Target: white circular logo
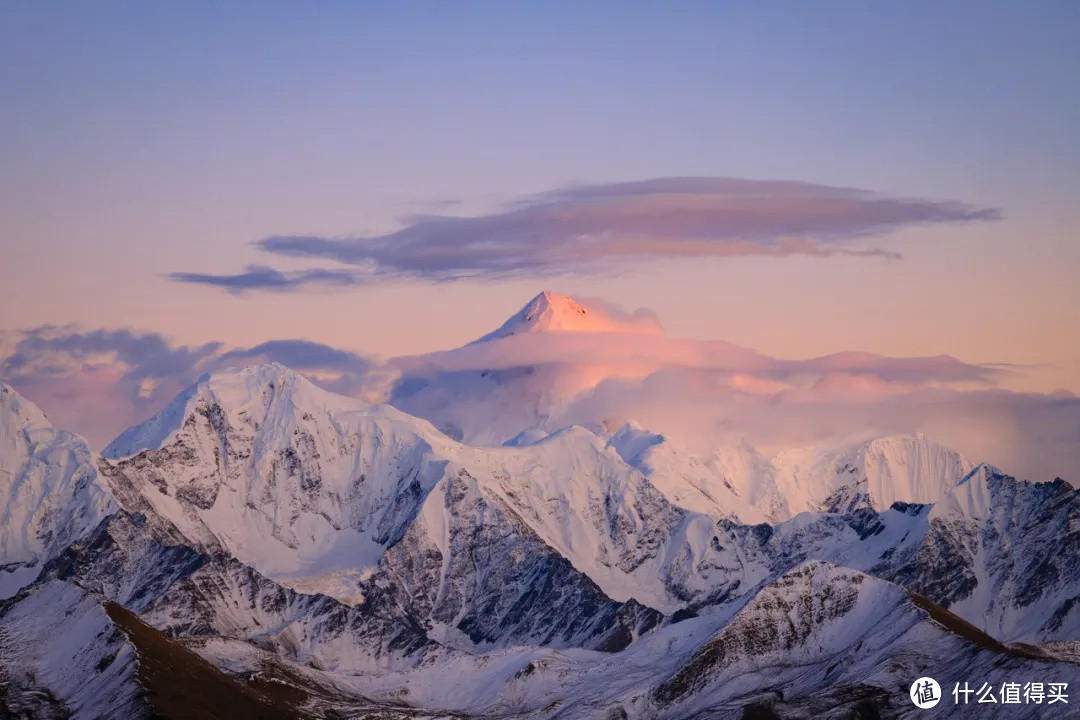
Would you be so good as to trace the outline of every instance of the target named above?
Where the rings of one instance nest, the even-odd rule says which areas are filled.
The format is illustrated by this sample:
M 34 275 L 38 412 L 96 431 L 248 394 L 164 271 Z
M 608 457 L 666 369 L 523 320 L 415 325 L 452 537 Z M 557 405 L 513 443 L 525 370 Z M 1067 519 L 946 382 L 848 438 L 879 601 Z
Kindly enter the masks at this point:
M 941 701 L 941 690 L 937 681 L 929 677 L 921 677 L 912 684 L 910 691 L 910 696 L 913 703 L 921 709 L 927 709 L 935 707 Z

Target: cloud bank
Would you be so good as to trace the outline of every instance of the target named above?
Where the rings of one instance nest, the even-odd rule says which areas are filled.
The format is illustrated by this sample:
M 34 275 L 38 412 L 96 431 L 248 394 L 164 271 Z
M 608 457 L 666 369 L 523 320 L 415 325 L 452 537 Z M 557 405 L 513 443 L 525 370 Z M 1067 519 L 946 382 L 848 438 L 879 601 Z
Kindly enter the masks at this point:
M 679 368 L 752 376 L 764 380 L 803 382 L 829 375 L 869 376 L 885 382 L 922 384 L 947 383 L 993 383 L 1007 372 L 997 366 L 967 363 L 950 356 L 914 357 L 890 357 L 864 352 L 844 352 L 814 358 L 795 360 L 775 358 L 747 348 L 723 342 L 689 340 L 624 333 L 537 333 L 516 335 L 490 342 L 473 343 L 459 349 L 398 358 L 390 362 L 404 374 L 417 375 L 470 371 L 511 369 L 517 367 L 557 364 L 579 364 L 609 367 L 615 375 L 618 367 Z
M 1001 219 L 1001 211 L 950 201 L 888 197 L 867 191 L 806 183 L 710 177 L 685 177 L 578 186 L 535 195 L 497 212 L 478 216 L 424 215 L 411 217 L 395 232 L 364 237 L 338 238 L 298 235 L 272 236 L 255 243 L 261 251 L 279 256 L 330 261 L 351 266 L 356 270 L 320 269 L 286 273 L 255 265 L 240 274 L 172 273 L 174 281 L 215 286 L 235 292 L 251 290 L 294 290 L 315 286 L 345 286 L 397 280 L 449 281 L 601 273 L 614 266 L 660 258 L 687 258 L 808 255 L 815 256 L 845 255 L 899 257 L 895 252 L 880 247 L 855 245 L 855 241 L 914 226 Z
M 45 326 L 25 331 L 0 332 L 0 380 L 7 382 L 40 406 L 56 426 L 81 434 L 99 450 L 126 428 L 159 412 L 172 398 L 204 374 L 232 366 L 279 362 L 303 372 L 326 389 L 356 396 L 364 392 L 364 383 L 380 376 L 370 360 L 355 353 L 304 340 L 276 340 L 245 348 L 228 348 L 218 341 L 195 347 L 176 345 L 158 333 L 123 329 L 86 331 L 76 327 Z
M 458 350 L 390 360 L 400 375 L 386 399 L 407 412 L 427 418 L 446 433 L 470 441 L 496 445 L 531 425 L 551 430 L 574 423 L 610 433 L 631 419 L 705 456 L 730 445 L 794 446 L 824 443 L 829 445 L 919 430 L 979 461 L 988 461 L 1015 475 L 1032 480 L 1080 479 L 1080 397 L 1010 392 L 997 386 L 1011 371 L 992 365 L 967 363 L 949 356 L 897 358 L 850 352 L 799 360 L 775 358 L 727 343 L 680 340 L 652 335 L 564 333 L 514 336 L 487 343 L 474 343 Z
M 153 332 L 50 327 L 0 334 L 0 377 L 42 407 L 56 425 L 80 433 L 99 449 L 132 424 L 148 418 L 204 373 L 230 366 L 275 361 L 295 368 L 326 389 L 370 401 L 389 402 L 468 442 L 496 444 L 531 426 L 551 430 L 571 423 L 609 431 L 632 419 L 704 454 L 733 443 L 769 446 L 841 441 L 919 430 L 977 460 L 985 460 L 1026 479 L 1080 478 L 1080 399 L 1066 393 L 1047 395 L 1010 392 L 999 387 L 1017 368 L 967 362 L 948 356 L 897 358 L 853 351 L 806 359 L 777 358 L 729 343 L 671 338 L 663 335 L 656 317 L 645 310 L 630 314 L 606 305 L 610 317 L 635 321 L 621 332 L 528 332 L 470 343 L 454 350 L 382 360 L 302 339 L 273 340 L 250 347 L 226 347 L 222 342 L 183 347 Z

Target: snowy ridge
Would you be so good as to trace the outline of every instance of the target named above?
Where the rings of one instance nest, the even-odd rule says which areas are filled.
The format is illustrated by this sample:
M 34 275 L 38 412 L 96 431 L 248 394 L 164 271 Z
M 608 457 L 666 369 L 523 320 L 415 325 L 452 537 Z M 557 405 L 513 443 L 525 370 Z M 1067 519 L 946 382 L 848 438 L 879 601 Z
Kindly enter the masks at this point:
M 967 639 L 929 615 L 896 585 L 829 563 L 807 562 L 764 586 L 746 601 L 719 606 L 711 612 L 659 628 L 616 655 L 519 647 L 478 656 L 458 655 L 439 666 L 354 680 L 350 688 L 376 698 L 410 698 L 422 706 L 504 717 L 633 718 L 741 717 L 747 707 L 772 707 L 784 717 L 851 717 L 872 707 L 884 717 L 949 717 L 955 710 L 946 704 L 934 711 L 919 711 L 906 696 L 912 678 L 937 672 L 940 680 L 976 676 L 996 684 L 1018 677 L 1043 677 L 1052 682 L 1077 682 L 1080 671 L 1074 666 L 1006 652 L 986 638 Z M 980 707 L 980 715 L 996 718 L 1016 717 L 1014 708 Z M 1060 717 L 1056 708 L 1035 708 L 1030 717 Z
M 343 598 L 357 593 L 359 584 L 373 571 L 386 549 L 400 541 L 423 507 L 425 523 L 436 529 L 449 527 L 454 509 L 445 492 L 426 502 L 436 484 L 469 475 L 485 503 L 513 512 L 512 520 L 559 554 L 619 603 L 633 599 L 660 610 L 677 607 L 665 583 L 663 568 L 686 542 L 685 511 L 673 506 L 634 468 L 628 465 L 598 437 L 584 428 L 568 428 L 526 447 L 476 448 L 457 444 L 425 423 L 386 406 L 373 406 L 326 393 L 286 368 L 271 365 L 219 373 L 184 395 L 184 412 L 164 411 L 173 428 L 163 435 L 160 418 L 128 433 L 123 453 L 112 447 L 106 453 L 118 459 L 105 470 L 126 507 L 167 520 L 201 553 L 226 552 L 277 581 Z M 427 533 L 445 558 L 445 532 Z M 352 573 L 352 590 L 341 580 L 344 570 Z M 152 445 L 145 438 L 165 438 Z
M 1075 559 L 1080 556 L 1080 493 L 1063 481 L 1032 483 L 1019 481 L 984 463 L 972 471 L 947 499 L 930 510 L 930 526 L 912 562 L 896 576 L 899 581 L 949 609 L 986 632 L 1006 642 L 1040 643 L 1080 639 L 1080 568 Z
M 411 619 L 401 614 L 392 596 L 372 585 L 360 606 L 350 605 L 321 594 L 299 593 L 272 580 L 227 555 L 203 555 L 184 543 L 182 535 L 166 521 L 120 510 L 83 543 L 77 543 L 43 569 L 41 581 L 58 580 L 75 584 L 118 602 L 158 628 L 172 635 L 201 637 L 221 635 L 256 644 L 293 660 L 343 672 L 368 672 L 409 667 L 442 654 L 443 648 L 429 640 Z
M 118 506 L 96 472 L 96 458 L 82 439 L 70 433 L 55 429 L 36 406 L 22 398 L 7 385 L 0 384 L 0 598 L 7 597 L 34 579 L 41 564 L 61 551 L 69 544 L 87 535 L 100 522 Z
M 863 441 L 837 449 L 829 446 L 816 446 L 765 451 L 744 447 L 729 453 L 720 451 L 711 459 L 712 463 L 739 491 L 750 495 L 770 509 L 769 518 L 774 522 L 807 510 L 843 511 L 865 506 L 880 511 L 888 508 L 895 502 L 934 503 L 941 499 L 967 474 L 972 465 L 958 453 L 935 442 L 920 432 Z
M 0 705 L 17 717 L 52 718 L 70 717 L 80 719 L 149 717 L 150 711 L 135 677 L 137 663 L 135 649 L 115 627 L 102 606 L 102 600 L 73 585 L 51 580 L 37 587 L 35 592 L 22 595 L 0 605 Z
M 775 514 L 761 510 L 753 483 L 747 483 L 741 494 L 714 461 L 700 458 L 680 448 L 664 436 L 652 433 L 631 420 L 612 435 L 608 444 L 623 460 L 645 474 L 653 485 L 673 504 L 686 509 L 695 509 L 750 524 L 765 522 Z
M 0 692 L 17 692 L 21 703 L 38 702 L 43 688 L 56 698 L 37 710 L 82 712 L 81 688 L 91 688 L 119 708 L 131 703 L 131 665 L 102 662 L 106 655 L 124 659 L 125 645 L 99 610 L 107 597 L 174 637 L 203 638 L 217 664 L 253 674 L 271 657 L 320 688 L 341 687 L 342 703 L 373 702 L 381 713 L 467 712 L 506 717 L 602 717 L 683 718 L 697 713 L 738 716 L 749 705 L 766 702 L 797 718 L 868 703 L 886 716 L 910 713 L 905 686 L 929 668 L 960 668 L 1002 678 L 1011 673 L 1080 683 L 1075 667 L 996 642 L 1039 644 L 1080 639 L 1080 495 L 1065 482 L 1023 483 L 916 434 L 797 449 L 720 448 L 706 457 L 687 452 L 671 439 L 629 422 L 613 434 L 572 425 L 552 432 L 533 427 L 502 447 L 467 446 L 402 411 L 327 393 L 282 365 L 265 365 L 207 375 L 156 417 L 126 432 L 98 459 L 78 438 L 52 428 L 33 405 L 0 387 L 0 469 L 12 468 L 0 512 L 15 520 L 0 529 L 9 568 L 0 568 L 18 596 L 0 604 L 0 646 L 6 656 L 30 643 L 30 675 L 0 660 Z M 61 634 L 39 642 L 34 617 L 56 624 Z M 949 609 L 931 617 L 909 590 Z M 89 654 L 72 659 L 68 636 Z M 976 627 L 958 636 L 960 617 Z
M 653 695 L 663 717 L 685 717 L 709 708 L 732 710 L 754 699 L 800 707 L 799 696 L 831 695 L 833 707 L 847 701 L 854 705 L 867 698 L 859 688 L 880 688 L 877 705 L 900 715 L 949 717 L 956 709 L 944 701 L 932 712 L 923 714 L 904 696 L 912 678 L 941 671 L 956 656 L 966 658 L 959 674 L 983 677 L 999 684 L 1011 675 L 1032 672 L 1033 659 L 1006 655 L 994 649 L 993 640 L 965 639 L 930 616 L 900 587 L 852 570 L 820 562 L 809 562 L 792 570 L 760 591 L 716 636 L 701 646 L 691 661 L 657 687 Z M 1080 668 L 1059 665 L 1034 671 L 1053 674 L 1056 681 L 1073 682 L 1080 677 Z M 1009 707 L 1000 716 L 1011 717 Z M 1055 716 L 1051 708 L 1045 716 Z
M 883 512 L 897 502 L 931 504 L 948 497 L 952 488 L 959 484 L 974 467 L 963 456 L 920 433 L 877 438 L 839 447 L 825 446 L 796 447 L 770 451 L 743 445 L 718 449 L 709 456 L 697 456 L 678 446 L 674 441 L 629 422 L 614 434 L 608 444 L 627 462 L 642 471 L 670 500 L 683 507 L 698 509 L 753 524 L 763 522 L 778 523 L 806 511 L 848 512 L 862 506 Z
M 915 554 L 930 522 L 926 511 L 895 511 L 881 507 L 886 499 L 908 502 L 960 493 L 975 480 L 958 481 L 967 464 L 959 455 L 921 435 L 882 438 L 835 450 L 789 451 L 771 459 L 747 450 L 736 464 L 721 453 L 707 463 L 681 452 L 665 438 L 629 424 L 607 441 L 584 428 L 570 428 L 515 446 L 483 449 L 454 442 L 424 423 L 385 406 L 371 406 L 327 394 L 279 365 L 218 374 L 184 397 L 186 413 L 163 446 L 118 461 L 108 474 L 128 503 L 168 519 L 204 553 L 223 549 L 277 581 L 306 592 L 325 592 L 345 601 L 356 601 L 386 552 L 412 531 L 412 553 L 440 558 L 442 572 L 455 560 L 449 533 L 461 510 L 447 486 L 467 478 L 487 517 L 527 535 L 566 560 L 616 602 L 636 601 L 666 614 L 751 587 L 807 558 L 820 558 L 892 576 Z M 782 517 L 801 507 L 802 513 L 766 531 L 748 527 L 771 519 L 760 504 Z M 493 573 L 507 563 L 497 555 L 488 559 Z M 445 574 L 424 580 L 445 587 Z M 447 622 L 446 609 L 431 615 Z M 931 595 L 947 605 L 955 598 Z
M 385 547 L 397 541 L 446 466 L 431 444 L 446 446 L 451 442 L 428 425 L 386 406 L 373 406 L 326 392 L 281 365 L 266 365 L 221 373 L 204 379 L 159 416 L 131 430 L 106 450 L 106 457 L 115 459 L 108 473 L 131 507 L 147 508 L 171 522 L 203 551 L 225 550 L 261 571 L 277 578 L 328 576 L 347 571 L 360 575 L 374 566 Z
M 984 463 L 974 468 L 962 478 L 958 484 L 942 496 L 932 512 L 932 518 L 945 518 L 959 516 L 976 521 L 988 519 L 992 513 L 992 503 L 990 483 L 993 478 L 1004 476 L 1001 470 Z

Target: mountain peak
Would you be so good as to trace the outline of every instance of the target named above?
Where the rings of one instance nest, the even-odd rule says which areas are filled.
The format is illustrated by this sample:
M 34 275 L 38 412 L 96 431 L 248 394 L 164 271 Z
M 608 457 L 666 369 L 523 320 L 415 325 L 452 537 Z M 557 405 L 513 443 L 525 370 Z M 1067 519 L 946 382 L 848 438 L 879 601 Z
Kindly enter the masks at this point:
M 593 301 L 586 302 L 545 290 L 537 295 L 496 330 L 480 338 L 476 342 L 489 341 L 526 333 L 546 332 L 607 333 L 621 332 L 658 333 L 659 327 L 651 313 L 638 312 L 627 316 L 614 308 L 604 307 L 604 303 Z
M 5 421 L 0 424 L 0 428 L 6 427 L 10 428 L 16 433 L 25 427 L 52 428 L 52 425 L 43 412 L 33 403 L 24 397 L 8 384 L 0 382 L 0 417 Z
M 127 457 L 148 449 L 158 449 L 171 437 L 195 411 L 200 402 L 210 405 L 221 405 L 238 413 L 245 409 L 258 415 L 265 412 L 271 402 L 292 406 L 307 399 L 306 403 L 360 403 L 324 391 L 295 371 L 278 363 L 231 367 L 202 376 L 195 384 L 185 389 L 165 408 L 147 420 L 128 429 L 109 444 L 102 453 L 104 457 L 115 460 Z

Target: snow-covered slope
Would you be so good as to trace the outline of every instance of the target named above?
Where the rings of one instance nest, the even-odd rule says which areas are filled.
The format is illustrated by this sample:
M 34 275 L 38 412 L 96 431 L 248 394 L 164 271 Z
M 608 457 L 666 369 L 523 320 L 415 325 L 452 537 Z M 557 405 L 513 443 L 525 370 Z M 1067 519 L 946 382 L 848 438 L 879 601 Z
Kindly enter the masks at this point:
M 95 457 L 81 438 L 53 427 L 37 407 L 20 396 L 9 386 L 0 383 L 0 598 L 8 597 L 35 578 L 42 563 L 88 533 L 106 516 L 117 507 L 98 475 Z
M 33 584 L 0 606 L 0 715 L 7 718 L 94 720 L 156 720 L 160 718 L 214 720 L 298 720 L 317 717 L 303 710 L 303 690 L 292 687 L 287 695 L 267 690 L 266 684 L 248 683 L 234 679 L 183 646 L 142 622 L 125 608 L 70 583 L 49 579 Z
M 527 498 L 505 485 L 506 496 L 492 492 L 465 469 L 439 483 L 401 543 L 388 550 L 373 581 L 379 586 L 399 587 L 399 596 L 409 615 L 423 620 L 434 636 L 448 644 L 468 650 L 512 644 L 531 644 L 557 647 L 583 646 L 613 651 L 622 649 L 640 634 L 654 628 L 663 616 L 629 597 L 625 602 L 612 601 L 593 580 L 593 575 L 626 593 L 626 582 L 616 572 L 598 573 L 598 562 L 607 558 L 591 558 L 586 566 L 580 544 L 589 539 L 583 529 L 567 527 L 581 522 L 576 518 L 563 516 L 562 537 L 548 536 L 547 541 L 533 528 L 546 526 L 538 512 L 526 521 Z M 644 582 L 641 589 L 647 593 L 650 588 Z
M 672 505 L 636 470 L 590 431 L 572 427 L 525 447 L 479 448 L 460 445 L 425 423 L 386 406 L 373 406 L 325 392 L 283 366 L 269 365 L 220 373 L 205 379 L 157 417 L 125 434 L 104 452 L 112 461 L 103 471 L 126 509 L 169 522 L 202 554 L 226 552 L 271 578 L 306 592 L 325 592 L 345 601 L 355 595 L 386 550 L 401 541 L 423 507 L 425 535 L 446 558 L 446 531 L 460 511 L 446 486 L 470 477 L 479 498 L 509 532 L 533 536 L 620 603 L 633 599 L 660 610 L 674 606 L 662 569 L 685 538 L 687 512 Z
M 159 415 L 119 437 L 103 454 L 113 461 L 109 478 L 128 507 L 148 508 L 171 522 L 203 552 L 222 550 L 278 579 L 325 577 L 327 582 L 356 580 L 375 565 L 383 550 L 401 538 L 430 489 L 446 473 L 447 457 L 431 445 L 446 446 L 451 442 L 426 424 L 389 407 L 372 406 L 324 391 L 281 365 L 265 365 L 220 373 L 202 380 Z
M 1046 483 L 1030 483 L 1017 480 L 984 463 L 968 474 L 930 513 L 930 526 L 916 554 L 895 579 L 922 593 L 996 637 L 1011 642 L 1043 643 L 1052 640 L 1074 640 L 1080 638 L 1080 517 L 1080 493 L 1062 480 Z
M 452 646 L 490 646 L 524 642 L 618 648 L 657 623 L 660 614 L 640 603 L 673 604 L 660 571 L 663 544 L 681 528 L 683 513 L 667 504 L 642 476 L 585 429 L 571 429 L 523 448 L 472 448 L 456 443 L 425 423 L 386 406 L 373 406 L 326 393 L 282 366 L 270 365 L 226 372 L 206 378 L 158 417 L 131 431 L 105 451 L 112 460 L 102 469 L 138 532 L 111 524 L 108 543 L 124 547 L 149 532 L 148 549 L 134 554 L 122 547 L 117 560 L 80 557 L 78 562 L 96 567 L 129 566 L 115 577 L 138 576 L 137 584 L 169 588 L 158 602 L 166 608 L 195 607 L 202 612 L 172 616 L 155 611 L 160 624 L 191 631 L 202 626 L 238 637 L 301 620 L 281 586 L 306 594 L 325 593 L 370 615 L 376 597 L 387 597 L 386 607 L 406 607 L 406 616 L 383 613 L 379 622 L 424 623 L 426 632 Z M 125 559 L 154 553 L 154 544 L 186 544 L 199 568 L 189 577 L 155 579 L 155 570 Z M 247 596 L 267 583 L 277 598 L 271 619 L 245 610 L 232 620 L 218 612 L 228 597 Z M 402 645 L 387 626 L 361 644 L 367 648 Z M 191 594 L 211 586 L 199 577 L 209 572 L 221 597 L 203 601 Z M 225 554 L 236 558 L 241 568 L 225 568 L 197 559 Z M 110 596 L 127 595 L 139 602 L 130 589 L 101 587 Z M 101 570 L 80 571 L 81 582 L 92 582 Z
M 913 597 L 900 587 L 853 570 L 821 562 L 807 562 L 760 588 L 749 598 L 720 605 L 709 612 L 657 629 L 617 655 L 522 648 L 448 659 L 445 665 L 355 680 L 350 687 L 372 698 L 406 698 L 423 706 L 494 717 L 549 718 L 750 718 L 771 708 L 783 718 L 918 717 L 956 717 L 957 707 L 945 703 L 932 713 L 918 710 L 907 697 L 912 679 L 927 674 L 937 677 L 945 688 L 972 676 L 994 684 L 1030 677 L 1045 677 L 1047 682 L 1077 683 L 1080 668 L 1029 652 L 1005 647 L 932 604 Z M 1015 708 L 979 708 L 981 717 L 1016 717 Z M 1027 717 L 1060 717 L 1057 708 L 1029 708 Z
M 619 429 L 608 443 L 629 463 L 641 470 L 671 501 L 682 507 L 725 516 L 747 523 L 780 522 L 806 511 L 848 512 L 862 506 L 883 512 L 897 502 L 929 504 L 945 498 L 973 467 L 963 456 L 920 433 L 885 437 L 839 446 L 822 445 L 765 450 L 743 445 L 721 448 L 704 457 L 689 452 L 667 437 L 649 431 L 632 422 Z
M 284 586 L 224 553 L 208 555 L 195 550 L 169 521 L 121 510 L 84 541 L 76 544 L 43 568 L 42 579 L 71 582 L 120 603 L 157 628 L 179 636 L 227 636 L 272 649 L 287 659 L 344 672 L 370 672 L 410 666 L 443 655 L 443 648 L 429 639 L 416 621 L 401 612 L 395 593 L 370 584 L 361 604 L 348 604 L 322 594 L 301 593 Z
M 94 719 L 99 718 L 148 718 L 153 714 L 136 679 L 136 650 L 106 615 L 101 596 L 95 596 L 71 584 L 54 580 L 39 585 L 0 605 L 0 706 L 13 714 L 9 717 Z
M 1075 680 L 1075 668 L 996 642 L 1080 641 L 1080 495 L 1065 483 L 1024 484 L 915 434 L 801 449 L 718 448 L 708 456 L 691 454 L 670 439 L 629 422 L 613 434 L 581 427 L 528 431 L 500 447 L 466 445 L 398 409 L 332 395 L 278 364 L 214 373 L 183 393 L 161 414 L 121 435 L 98 459 L 79 439 L 51 428 L 36 409 L 7 390 L 0 418 L 5 480 L 0 535 L 26 589 L 0 607 L 0 646 L 17 651 L 48 630 L 34 616 L 61 629 L 28 652 L 30 673 L 11 681 L 16 665 L 4 662 L 0 685 L 35 712 L 78 710 L 83 685 L 125 708 L 133 664 L 113 683 L 102 654 L 72 659 L 73 675 L 53 675 L 68 635 L 94 652 L 123 654 L 123 639 L 95 609 L 107 597 L 171 636 L 197 639 L 221 662 L 255 683 L 269 655 L 315 683 L 328 708 L 364 705 L 403 716 L 461 711 L 503 717 L 686 717 L 698 713 L 737 717 L 747 705 L 770 703 L 795 718 L 863 704 L 887 715 L 908 712 L 905 683 L 930 668 L 973 669 L 1001 679 L 1009 672 Z M 916 590 L 955 615 L 907 593 Z M 341 704 L 324 694 L 340 686 Z
M 201 555 L 225 552 L 272 581 L 301 592 L 325 592 L 347 604 L 361 602 L 373 582 L 396 586 L 399 602 L 439 640 L 461 648 L 519 642 L 594 644 L 620 626 L 635 638 L 640 617 L 634 603 L 668 614 L 738 596 L 806 559 L 824 559 L 888 577 L 919 573 L 921 589 L 943 575 L 959 582 L 961 571 L 911 569 L 930 523 L 928 510 L 910 502 L 951 496 L 967 461 L 922 435 L 890 437 L 833 450 L 744 456 L 723 466 L 723 453 L 704 463 L 664 438 L 629 424 L 607 441 L 584 428 L 573 428 L 499 448 L 470 447 L 451 440 L 426 423 L 384 406 L 372 406 L 326 393 L 281 366 L 271 365 L 216 374 L 185 394 L 160 417 L 128 433 L 106 451 L 114 460 L 104 471 L 128 510 L 166 521 Z M 569 622 L 583 605 L 594 610 L 561 629 L 542 634 L 529 613 L 554 609 Z M 535 595 L 533 585 L 558 579 L 577 588 L 569 601 Z M 485 601 L 454 587 L 489 587 Z M 1014 623 L 995 627 L 1013 638 Z M 776 526 L 764 523 L 777 515 L 790 517 Z M 972 619 L 977 611 L 959 607 L 958 613 Z M 928 593 L 947 605 L 955 598 Z M 493 626 L 477 626 L 482 613 Z M 899 509 L 882 506 L 895 499 Z
M 748 705 L 803 705 L 802 698 L 830 696 L 832 706 L 865 703 L 883 716 L 954 717 L 958 709 L 949 701 L 924 714 L 907 700 L 907 689 L 915 677 L 936 675 L 945 687 L 954 678 L 976 677 L 997 687 L 1021 675 L 1036 674 L 1050 682 L 1075 683 L 1080 677 L 1080 668 L 1011 652 L 987 636 L 981 636 L 947 613 L 922 604 L 897 585 L 827 563 L 811 562 L 794 569 L 756 594 L 719 633 L 699 648 L 691 661 L 656 687 L 652 696 L 661 717 L 687 717 L 705 711 L 733 713 Z M 1055 717 L 1053 708 L 1044 715 L 1028 708 L 1029 717 Z M 1012 717 L 1008 707 L 1001 717 Z
M 934 503 L 942 499 L 974 466 L 957 452 L 938 443 L 921 433 L 871 439 L 839 450 L 818 448 L 782 451 L 773 456 L 772 463 L 783 480 L 782 491 L 789 499 L 789 504 L 797 504 L 801 497 L 806 504 L 829 510 L 843 510 L 865 505 L 883 511 L 895 502 Z

